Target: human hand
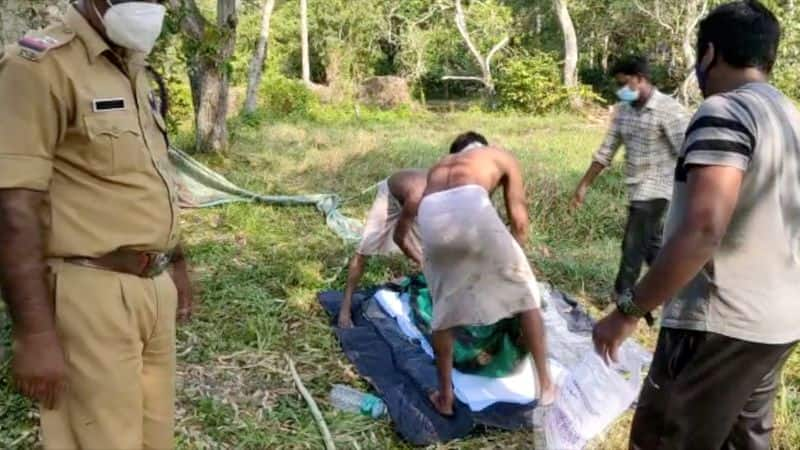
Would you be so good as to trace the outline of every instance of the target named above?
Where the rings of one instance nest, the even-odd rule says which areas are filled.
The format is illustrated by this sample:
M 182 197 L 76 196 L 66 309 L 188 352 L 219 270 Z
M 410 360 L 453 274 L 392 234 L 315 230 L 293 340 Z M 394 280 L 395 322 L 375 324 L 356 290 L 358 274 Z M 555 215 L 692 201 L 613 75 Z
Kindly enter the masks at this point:
M 186 323 L 190 321 L 194 310 L 195 302 L 193 289 L 186 264 L 182 262 L 173 267 L 172 278 L 177 290 L 178 296 L 178 301 L 176 315 L 176 320 L 180 323 Z
M 45 409 L 54 409 L 60 396 L 66 389 L 66 365 L 64 353 L 57 335 L 54 330 L 37 333 L 19 334 L 14 336 L 12 367 L 12 372 L 15 383 L 21 394 L 33 400 L 40 402 Z
M 338 319 L 338 324 L 339 328 L 349 329 L 354 327 L 352 320 L 352 316 L 350 311 L 341 310 L 339 314 Z
M 584 203 L 587 192 L 587 188 L 583 186 L 580 186 L 573 195 L 572 199 L 570 203 L 570 207 L 572 210 L 576 210 L 580 208 Z
M 593 329 L 593 340 L 596 351 L 604 360 L 607 364 L 611 361 L 618 362 L 618 352 L 620 347 L 625 340 L 632 335 L 638 326 L 639 319 L 629 316 L 623 315 L 619 310 L 615 310 L 598 322 Z

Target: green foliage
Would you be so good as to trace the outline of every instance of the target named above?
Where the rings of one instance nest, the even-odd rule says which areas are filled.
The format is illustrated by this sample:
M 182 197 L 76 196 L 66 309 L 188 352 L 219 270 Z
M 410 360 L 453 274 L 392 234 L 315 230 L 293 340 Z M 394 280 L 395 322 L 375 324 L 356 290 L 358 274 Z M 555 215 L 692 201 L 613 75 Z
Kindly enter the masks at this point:
M 564 86 L 562 82 L 558 64 L 552 55 L 542 52 L 536 52 L 531 55 L 512 57 L 501 67 L 497 80 L 496 86 L 499 105 L 502 109 L 538 114 L 564 110 L 569 108 L 571 99 L 575 96 L 585 99 L 592 100 L 598 99 L 588 86 L 580 86 L 573 90 Z
M 558 66 L 553 57 L 543 52 L 537 52 L 532 55 L 514 58 L 506 62 L 500 70 L 496 85 L 500 106 L 505 109 L 513 109 L 525 112 L 536 113 L 543 113 L 565 108 L 568 104 L 569 98 L 569 92 L 561 82 Z
M 289 79 L 280 75 L 271 74 L 263 81 L 261 92 L 261 99 L 264 105 L 264 110 L 270 115 L 276 117 L 303 117 L 308 116 L 311 110 L 318 102 L 316 96 L 301 81 Z
M 773 75 L 773 80 L 776 86 L 784 92 L 788 96 L 796 100 L 800 100 L 800 9 L 797 6 L 793 9 L 787 8 L 775 8 L 776 13 L 783 18 L 782 23 L 782 40 L 776 65 Z

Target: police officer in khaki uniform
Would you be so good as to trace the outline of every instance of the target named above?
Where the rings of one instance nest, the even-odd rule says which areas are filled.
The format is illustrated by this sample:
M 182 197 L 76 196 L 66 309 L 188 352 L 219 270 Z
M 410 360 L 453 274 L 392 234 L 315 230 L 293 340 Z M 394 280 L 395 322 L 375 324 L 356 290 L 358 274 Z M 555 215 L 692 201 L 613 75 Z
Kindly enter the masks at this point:
M 161 31 L 165 10 L 158 1 L 79 0 L 60 23 L 5 49 L 0 59 L 0 285 L 13 322 L 13 376 L 21 393 L 41 403 L 44 447 L 50 449 L 160 449 L 173 447 L 175 352 L 175 321 L 191 313 L 192 295 L 185 261 L 179 245 L 178 209 L 168 156 L 164 119 L 156 108 L 145 59 Z

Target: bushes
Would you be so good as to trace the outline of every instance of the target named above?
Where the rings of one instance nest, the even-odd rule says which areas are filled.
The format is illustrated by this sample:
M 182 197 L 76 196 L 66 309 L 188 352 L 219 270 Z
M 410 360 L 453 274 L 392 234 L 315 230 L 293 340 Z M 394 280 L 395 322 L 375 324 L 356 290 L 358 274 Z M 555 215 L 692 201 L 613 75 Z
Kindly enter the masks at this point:
M 269 115 L 281 117 L 290 116 L 307 116 L 318 102 L 317 98 L 311 90 L 304 85 L 302 81 L 289 79 L 280 75 L 271 74 L 267 76 L 262 85 L 261 92 L 261 100 L 264 106 L 264 109 Z
M 588 100 L 599 100 L 598 96 L 592 92 L 588 86 L 580 86 L 574 90 L 566 88 L 561 81 L 561 75 L 558 62 L 549 54 L 541 52 L 508 59 L 500 69 L 496 85 L 499 105 L 502 109 L 541 114 L 569 109 L 571 97 L 576 96 Z

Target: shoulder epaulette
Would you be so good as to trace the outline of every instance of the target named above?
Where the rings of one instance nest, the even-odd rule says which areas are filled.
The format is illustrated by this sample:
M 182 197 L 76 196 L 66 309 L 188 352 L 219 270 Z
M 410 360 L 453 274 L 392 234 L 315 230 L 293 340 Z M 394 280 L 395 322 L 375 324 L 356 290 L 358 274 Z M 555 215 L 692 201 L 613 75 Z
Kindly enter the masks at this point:
M 63 28 L 59 29 L 49 29 L 39 33 L 26 36 L 18 41 L 19 55 L 24 58 L 33 61 L 39 61 L 47 55 L 52 50 L 62 47 L 70 42 L 75 37 L 75 33 L 68 29 Z

